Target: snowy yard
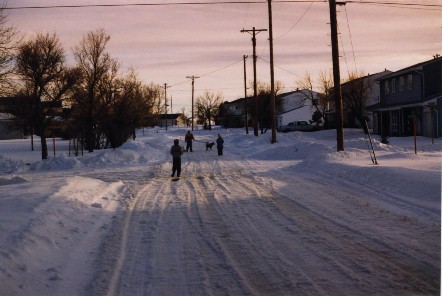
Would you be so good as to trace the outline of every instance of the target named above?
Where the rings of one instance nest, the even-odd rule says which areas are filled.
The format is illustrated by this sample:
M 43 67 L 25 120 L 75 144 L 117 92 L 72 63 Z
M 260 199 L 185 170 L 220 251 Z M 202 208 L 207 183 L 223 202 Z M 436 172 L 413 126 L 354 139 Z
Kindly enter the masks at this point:
M 373 138 L 379 165 L 372 165 L 365 136 L 360 130 L 345 130 L 345 152 L 336 152 L 335 130 L 308 133 L 296 132 L 277 135 L 277 143 L 270 144 L 270 134 L 255 136 L 238 129 L 195 130 L 194 152 L 184 153 L 182 177 L 178 182 L 171 182 L 171 157 L 168 150 L 176 137 L 183 143 L 185 129 L 174 128 L 168 131 L 156 129 L 139 130 L 137 139 L 116 150 L 103 150 L 77 157 L 68 157 L 66 141 L 56 140 L 56 156 L 42 162 L 39 151 L 30 152 L 30 140 L 0 141 L 0 295 L 126 295 L 426 295 L 440 295 L 441 241 L 441 140 L 417 137 L 418 154 L 414 154 L 413 138 L 390 138 L 390 145 L 380 144 L 378 135 Z M 225 140 L 224 156 L 217 156 L 216 148 L 207 152 L 203 142 L 215 140 L 218 132 Z

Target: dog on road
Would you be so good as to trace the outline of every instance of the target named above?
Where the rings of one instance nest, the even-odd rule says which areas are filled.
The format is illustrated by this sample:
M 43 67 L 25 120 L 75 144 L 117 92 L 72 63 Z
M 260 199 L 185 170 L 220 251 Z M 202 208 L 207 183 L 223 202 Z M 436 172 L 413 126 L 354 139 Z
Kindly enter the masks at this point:
M 210 150 L 208 149 L 212 150 L 212 146 L 213 147 L 215 143 L 213 142 L 206 142 L 206 151 Z

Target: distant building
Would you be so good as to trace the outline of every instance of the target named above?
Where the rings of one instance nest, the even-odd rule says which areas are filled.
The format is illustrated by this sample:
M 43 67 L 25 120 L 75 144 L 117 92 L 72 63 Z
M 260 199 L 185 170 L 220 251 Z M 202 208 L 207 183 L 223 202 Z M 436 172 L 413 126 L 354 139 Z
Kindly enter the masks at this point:
M 159 117 L 159 126 L 162 127 L 183 126 L 187 126 L 187 120 L 184 114 L 180 113 L 177 113 L 173 114 L 160 114 Z
M 0 140 L 11 139 L 20 139 L 24 138 L 24 128 L 21 120 L 18 119 L 12 115 L 8 113 L 0 113 Z
M 318 100 L 319 93 L 314 91 L 306 90 L 297 90 L 291 92 L 285 93 L 277 96 L 276 100 L 280 100 L 280 107 L 281 111 L 276 114 L 277 121 L 276 128 L 279 129 L 282 125 L 286 125 L 291 122 L 296 121 L 304 121 L 311 122 L 314 114 L 315 110 L 313 103 Z
M 303 120 L 310 121 L 314 112 L 312 105 L 312 100 L 305 99 L 307 90 L 298 90 L 282 94 L 276 96 L 275 100 L 275 104 L 277 107 L 275 113 L 276 126 L 277 128 L 290 122 Z M 219 115 L 217 123 L 228 128 L 240 128 L 245 127 L 246 119 L 247 118 L 249 127 L 252 127 L 253 123 L 253 97 L 247 97 L 248 112 L 246 117 L 245 107 L 246 99 L 242 98 L 229 102 L 225 102 L 220 106 Z M 313 95 L 316 99 L 318 93 L 313 91 Z

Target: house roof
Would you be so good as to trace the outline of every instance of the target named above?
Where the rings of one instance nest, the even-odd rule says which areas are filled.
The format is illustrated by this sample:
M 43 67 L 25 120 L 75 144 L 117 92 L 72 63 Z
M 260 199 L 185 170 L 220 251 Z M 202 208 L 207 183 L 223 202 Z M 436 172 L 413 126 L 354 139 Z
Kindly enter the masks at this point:
M 372 74 L 367 74 L 366 76 L 360 77 L 357 78 L 349 81 L 347 81 L 341 84 L 342 87 L 344 87 L 348 84 L 350 84 L 355 81 L 369 79 L 373 79 L 373 81 L 378 81 L 389 75 L 394 72 L 386 69 L 384 71 Z
M 377 111 L 394 110 L 400 108 L 412 107 L 417 106 L 422 106 L 429 103 L 430 101 L 434 101 L 436 99 L 440 98 L 440 95 L 439 97 L 435 97 L 427 98 L 423 100 L 417 100 L 406 102 L 386 104 L 377 103 L 377 104 L 367 107 L 367 110 L 373 111 Z
M 299 90 L 299 89 L 297 90 L 288 92 L 276 95 L 276 97 L 274 98 L 279 99 L 288 96 L 295 93 L 300 93 L 304 91 L 310 91 L 305 89 Z M 229 102 L 225 102 L 222 104 L 231 104 L 240 103 L 246 99 L 242 97 L 242 98 L 237 99 Z M 252 99 L 253 97 L 254 96 L 250 96 L 246 98 L 248 99 Z M 316 91 L 312 91 L 313 93 L 317 93 Z
M 175 113 L 171 114 L 159 114 L 160 119 L 163 120 L 174 120 L 178 118 L 184 114 L 181 113 Z
M 383 80 L 387 79 L 401 75 L 415 71 L 419 71 L 423 69 L 423 67 L 429 64 L 442 60 L 442 57 L 438 57 L 430 60 L 425 61 L 411 66 L 407 67 L 391 73 L 381 77 L 379 80 Z

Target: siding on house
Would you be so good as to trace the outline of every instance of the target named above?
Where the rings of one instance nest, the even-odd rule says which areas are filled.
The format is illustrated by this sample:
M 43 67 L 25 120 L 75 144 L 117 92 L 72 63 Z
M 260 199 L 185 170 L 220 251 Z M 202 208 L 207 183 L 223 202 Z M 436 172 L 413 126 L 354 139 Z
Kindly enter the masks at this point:
M 276 115 L 277 119 L 277 129 L 279 129 L 282 125 L 286 125 L 291 122 L 296 121 L 311 121 L 315 110 L 314 109 L 311 99 L 306 99 L 308 90 L 297 90 L 297 91 L 286 93 L 277 97 L 281 100 L 281 111 Z M 318 94 L 317 92 L 313 91 L 312 94 L 315 99 L 317 98 Z
M 381 89 L 382 105 L 384 106 L 400 104 L 407 103 L 412 103 L 423 99 L 423 92 L 421 87 L 423 78 L 421 73 L 411 70 L 407 71 L 404 71 L 397 74 L 395 73 L 388 75 L 382 79 L 380 83 Z M 405 85 L 404 89 L 400 89 L 400 78 L 405 80 Z M 410 86 L 408 83 L 408 79 L 412 79 Z
M 276 127 L 279 128 L 280 126 L 288 123 L 294 121 L 306 120 L 307 121 L 312 120 L 312 116 L 314 112 L 311 100 L 305 100 L 307 90 L 297 90 L 279 95 L 275 98 L 280 111 L 276 113 Z M 225 127 L 235 128 L 244 127 L 245 125 L 245 98 L 240 98 L 240 99 L 230 102 L 223 103 L 220 108 L 220 115 L 218 119 L 220 124 Z M 249 126 L 252 126 L 252 112 L 253 114 L 252 100 L 248 101 L 249 108 L 247 118 L 249 122 Z M 314 98 L 318 97 L 318 93 L 313 91 Z
M 24 138 L 23 126 L 22 125 L 20 121 L 16 119 L 10 114 L 4 113 L 0 113 L 0 140 L 11 139 L 20 139 Z
M 441 136 L 442 124 L 441 120 L 442 102 L 442 57 L 435 57 L 434 59 L 419 63 L 392 73 L 380 79 L 381 91 L 381 99 L 380 103 L 372 108 L 375 119 L 375 133 L 390 136 L 410 136 L 416 133 L 417 135 L 429 137 L 437 137 Z

